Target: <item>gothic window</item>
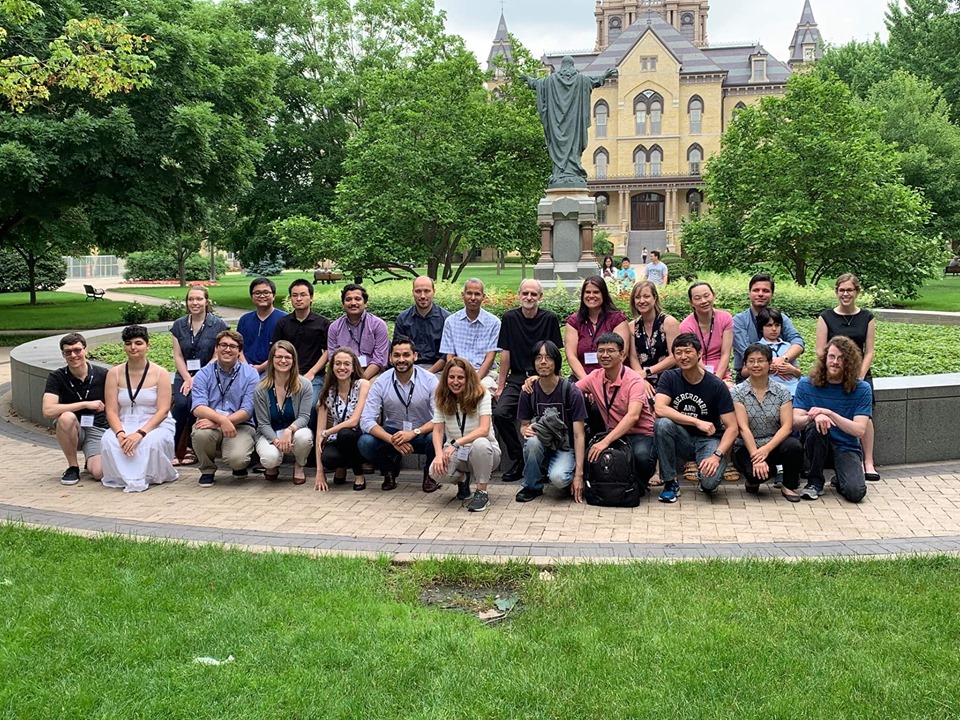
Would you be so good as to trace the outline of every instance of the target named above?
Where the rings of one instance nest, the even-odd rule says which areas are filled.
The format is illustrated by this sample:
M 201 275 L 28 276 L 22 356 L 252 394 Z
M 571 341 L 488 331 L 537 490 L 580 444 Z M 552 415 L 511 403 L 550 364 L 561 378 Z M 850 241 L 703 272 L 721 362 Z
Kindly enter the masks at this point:
M 598 193 L 595 195 L 597 224 L 602 225 L 607 224 L 607 217 L 609 202 L 609 196 L 605 193 Z
M 595 127 L 595 136 L 598 138 L 605 138 L 607 135 L 607 122 L 609 111 L 607 104 L 603 101 L 598 101 L 595 105 L 594 111 Z
M 634 153 L 635 177 L 646 177 L 646 167 L 648 160 L 648 152 L 642 145 L 637 147 Z
M 622 19 L 618 16 L 612 16 L 609 21 L 608 28 L 608 41 L 612 43 L 621 34 L 622 28 Z
M 661 148 L 655 145 L 649 150 L 650 172 L 651 177 L 658 177 L 661 175 L 661 171 L 663 158 L 663 152 Z
M 694 26 L 695 20 L 693 13 L 683 13 L 681 16 L 681 24 L 680 31 L 682 36 L 689 41 L 693 41 L 695 37 L 695 30 Z
M 703 159 L 703 149 L 697 144 L 693 144 L 688 150 L 687 157 L 689 165 L 689 173 L 693 176 L 699 176 L 701 173 L 701 167 Z
M 662 101 L 658 99 L 653 99 L 650 104 L 650 135 L 659 135 L 661 132 L 661 128 L 662 110 L 663 106 Z
M 636 121 L 636 135 L 659 135 L 661 131 L 662 111 L 664 106 L 663 99 L 658 93 L 648 89 L 636 96 L 634 103 L 634 110 Z M 648 133 L 647 120 L 648 116 L 650 121 Z
M 600 148 L 594 153 L 595 175 L 597 179 L 605 179 L 607 176 L 607 170 L 609 162 L 609 156 L 607 152 L 604 148 Z
M 694 96 L 690 101 L 688 105 L 689 123 L 691 134 L 700 134 L 702 131 L 702 124 L 703 102 L 699 96 Z
M 687 199 L 689 214 L 692 217 L 700 214 L 703 197 L 702 193 L 698 190 L 692 188 L 687 194 Z

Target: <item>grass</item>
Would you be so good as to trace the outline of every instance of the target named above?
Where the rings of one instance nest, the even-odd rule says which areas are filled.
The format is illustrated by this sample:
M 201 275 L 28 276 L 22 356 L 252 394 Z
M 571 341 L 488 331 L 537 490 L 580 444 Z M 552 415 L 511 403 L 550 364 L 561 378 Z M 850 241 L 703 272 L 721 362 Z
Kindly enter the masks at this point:
M 4 716 L 12 718 L 500 718 L 844 718 L 952 718 L 959 712 L 960 635 L 960 559 L 940 557 L 882 561 L 642 563 L 619 566 L 559 566 L 550 582 L 511 566 L 493 569 L 460 560 L 394 569 L 383 561 L 240 552 L 103 538 L 93 540 L 4 525 L 0 530 L 0 591 L 3 597 L 0 703 Z M 415 595 L 423 581 L 504 574 L 519 587 L 521 607 L 506 623 L 492 628 L 465 614 L 421 606 Z M 193 664 L 195 656 L 236 659 L 217 668 Z
M 960 277 L 945 277 L 940 279 L 926 283 L 921 290 L 919 298 L 915 300 L 897 300 L 896 307 L 913 310 L 952 312 L 960 312 Z
M 29 293 L 8 293 L 0 294 L 0 330 L 36 330 L 59 329 L 80 330 L 121 325 L 120 313 L 129 303 L 113 302 L 105 300 L 87 301 L 84 295 L 64 292 L 39 292 L 37 295 L 38 305 L 29 305 Z

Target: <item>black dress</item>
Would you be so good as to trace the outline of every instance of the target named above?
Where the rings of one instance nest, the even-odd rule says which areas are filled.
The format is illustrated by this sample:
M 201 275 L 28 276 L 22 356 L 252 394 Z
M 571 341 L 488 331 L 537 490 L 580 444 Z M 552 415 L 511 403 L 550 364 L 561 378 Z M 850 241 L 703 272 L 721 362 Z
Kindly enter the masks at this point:
M 875 317 L 867 310 L 861 308 L 855 315 L 841 315 L 831 308 L 822 312 L 819 317 L 823 319 L 827 328 L 827 341 L 838 335 L 842 335 L 854 342 L 864 355 L 869 324 Z M 864 379 L 873 391 L 872 371 L 868 371 Z
M 661 312 L 654 320 L 650 337 L 646 335 L 643 321 L 641 317 L 636 318 L 634 337 L 637 358 L 642 368 L 652 367 L 664 360 L 670 354 L 667 345 L 667 337 L 663 327 L 667 315 Z M 652 374 L 648 379 L 651 384 L 656 387 L 659 377 Z

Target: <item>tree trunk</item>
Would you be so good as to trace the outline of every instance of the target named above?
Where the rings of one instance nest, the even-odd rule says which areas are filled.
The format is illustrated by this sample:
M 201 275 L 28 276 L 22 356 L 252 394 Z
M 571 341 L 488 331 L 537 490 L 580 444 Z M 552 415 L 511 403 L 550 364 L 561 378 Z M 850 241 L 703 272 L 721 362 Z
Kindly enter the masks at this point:
M 209 278 L 210 282 L 216 282 L 217 278 L 216 275 L 215 252 L 215 246 L 213 237 L 211 235 L 208 240 L 210 255 L 210 259 Z
M 37 305 L 36 282 L 36 264 L 37 258 L 35 254 L 31 252 L 25 256 L 28 272 L 28 279 L 30 290 L 30 305 Z
M 4 242 L 6 237 L 13 232 L 16 227 L 25 217 L 21 211 L 17 211 L 13 215 L 3 219 L 0 223 L 0 245 Z
M 178 258 L 178 274 L 179 284 L 181 288 L 186 287 L 185 270 L 185 264 L 186 258 L 181 255 Z

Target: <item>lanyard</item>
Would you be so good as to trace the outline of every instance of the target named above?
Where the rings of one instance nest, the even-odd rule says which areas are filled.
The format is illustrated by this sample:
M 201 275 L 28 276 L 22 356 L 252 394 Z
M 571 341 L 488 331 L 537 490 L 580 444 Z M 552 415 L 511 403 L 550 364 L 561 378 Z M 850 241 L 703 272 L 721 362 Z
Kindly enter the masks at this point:
M 131 406 L 136 406 L 136 399 L 142 388 L 150 367 L 150 362 L 148 360 L 144 369 L 142 375 L 135 391 L 131 393 L 131 382 L 128 363 L 124 364 L 127 388 L 127 393 L 130 400 Z
M 220 401 L 222 405 L 226 400 L 226 395 L 234 383 L 239 373 L 239 364 L 236 365 L 231 373 L 230 380 L 225 389 L 222 385 L 220 369 L 218 363 L 215 363 L 215 378 L 220 394 Z
M 410 386 L 405 402 L 401 393 L 401 387 L 396 380 L 396 376 L 394 374 L 393 383 L 393 389 L 398 399 L 404 407 L 406 416 L 409 420 L 409 410 L 415 389 L 415 368 L 414 373 L 411 377 Z
M 710 325 L 709 335 L 705 342 L 701 325 L 698 318 L 694 317 L 697 321 L 697 329 L 701 339 L 703 358 L 706 359 L 708 350 L 712 341 L 714 331 L 715 311 L 712 311 Z
M 78 391 L 78 386 L 74 383 L 72 374 L 68 370 L 64 369 L 67 375 L 69 384 L 71 389 L 81 402 L 84 402 L 88 399 L 92 385 L 92 367 L 87 363 L 87 374 L 84 380 L 80 383 Z M 85 391 L 83 395 L 80 394 L 80 390 L 84 389 L 85 387 Z
M 605 381 L 603 385 L 604 401 L 608 417 L 610 416 L 610 411 L 615 400 L 619 392 L 621 385 L 616 386 L 613 390 L 612 394 L 608 396 L 607 391 L 607 384 Z M 619 377 L 622 379 L 625 373 L 625 367 L 622 365 Z
M 349 411 L 349 404 L 350 398 L 355 386 L 351 386 L 347 393 L 347 400 L 341 400 L 338 388 L 334 387 L 330 388 L 331 408 L 338 425 L 345 422 Z M 338 411 L 342 406 L 342 412 Z
M 647 359 L 651 362 L 654 358 L 655 345 L 651 350 L 650 343 L 650 339 L 647 335 L 645 329 L 645 324 L 642 316 L 639 316 L 637 320 L 637 325 Z M 655 318 L 653 323 L 650 337 L 654 337 L 656 333 L 655 332 L 657 318 Z
M 605 317 L 605 313 L 603 311 L 598 318 L 596 325 L 591 323 L 588 316 L 586 323 L 592 346 L 595 348 L 595 338 L 599 329 L 603 324 Z
M 196 359 L 195 346 L 197 340 L 203 333 L 207 326 L 206 319 L 206 314 L 199 330 L 194 335 L 192 320 L 188 320 L 188 326 L 190 330 L 190 348 L 189 359 Z
M 364 313 L 362 321 L 359 324 L 359 337 L 355 336 L 353 331 L 353 327 L 347 318 L 346 321 L 347 330 L 352 342 L 356 345 L 358 355 L 363 355 L 361 345 L 364 333 L 366 320 L 366 313 Z
M 459 405 L 455 412 L 456 420 L 460 430 L 460 439 L 464 438 L 465 432 L 465 427 L 467 419 L 466 413 L 461 417 L 459 409 Z

